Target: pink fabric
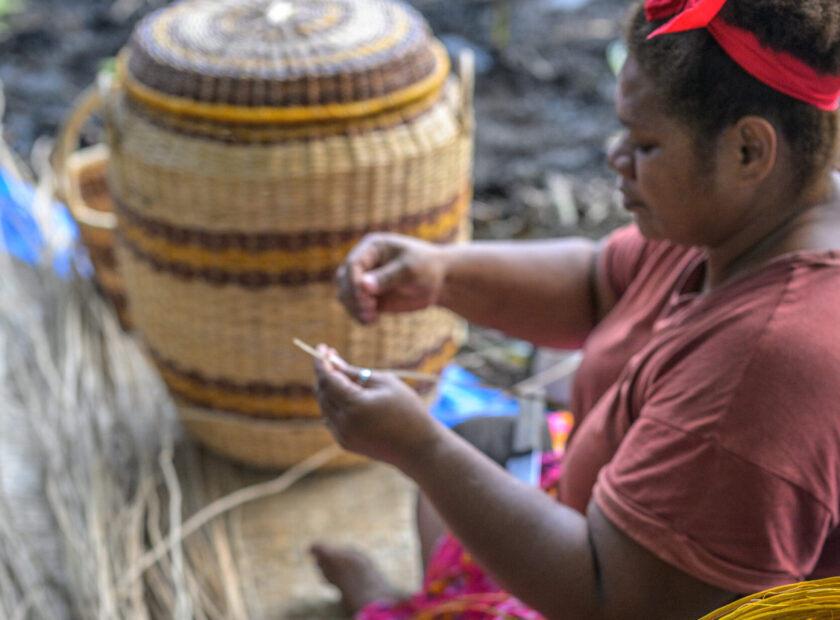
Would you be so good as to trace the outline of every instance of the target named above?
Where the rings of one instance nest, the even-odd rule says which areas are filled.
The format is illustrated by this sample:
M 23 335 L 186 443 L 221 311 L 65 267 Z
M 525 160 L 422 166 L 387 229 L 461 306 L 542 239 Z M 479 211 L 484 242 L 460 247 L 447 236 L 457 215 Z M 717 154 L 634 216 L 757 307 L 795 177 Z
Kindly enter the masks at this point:
M 406 600 L 399 601 L 387 600 L 377 601 L 368 605 L 357 614 L 357 620 L 428 620 L 446 618 L 465 620 L 544 620 L 543 616 L 499 588 L 472 559 L 456 539 L 446 534 L 441 540 L 430 560 L 421 591 Z M 552 440 L 553 451 L 543 455 L 541 487 L 548 493 L 554 496 L 556 483 L 560 476 L 562 456 L 573 421 L 571 414 L 563 412 L 549 415 L 548 422 Z
M 728 55 L 749 74 L 775 90 L 824 110 L 831 111 L 838 109 L 840 97 L 840 76 L 822 74 L 797 58 L 787 53 L 774 51 L 762 45 L 754 34 L 724 21 L 718 15 L 726 0 L 647 0 L 645 5 L 647 20 L 653 21 L 672 17 L 669 21 L 650 34 L 648 38 L 695 29 L 706 28 Z
M 575 406 L 589 408 L 570 440 L 558 489 L 560 501 L 583 511 L 591 497 L 617 527 L 663 560 L 700 579 L 735 592 L 751 592 L 801 580 L 840 574 L 840 326 L 836 319 L 840 301 L 840 255 L 836 252 L 798 252 L 784 255 L 706 295 L 700 293 L 706 260 L 701 250 L 644 240 L 634 226 L 615 233 L 605 247 L 604 262 L 621 299 L 585 344 L 585 360 L 575 381 Z M 590 387 L 614 380 L 602 395 Z

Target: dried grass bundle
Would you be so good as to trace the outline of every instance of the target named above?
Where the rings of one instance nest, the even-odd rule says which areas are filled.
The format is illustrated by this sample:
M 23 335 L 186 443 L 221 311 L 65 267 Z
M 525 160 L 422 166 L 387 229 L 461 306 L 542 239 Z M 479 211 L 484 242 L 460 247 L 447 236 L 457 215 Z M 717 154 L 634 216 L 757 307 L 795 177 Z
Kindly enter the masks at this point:
M 197 489 L 182 490 L 173 454 L 177 430 L 173 405 L 156 373 L 86 280 L 61 281 L 47 269 L 31 269 L 0 252 L 0 345 L 6 354 L 0 362 L 0 618 L 244 618 L 248 616 L 225 524 L 218 522 L 200 530 L 209 520 L 242 503 L 280 492 L 336 454 L 338 448 L 318 455 L 276 479 L 235 492 L 208 505 L 182 523 L 183 506 L 204 506 L 206 497 L 183 497 Z M 200 467 L 185 450 L 178 465 L 184 479 L 198 480 Z
M 773 619 L 800 620 L 815 620 L 840 618 L 840 578 L 829 578 L 815 581 L 799 583 L 767 590 L 763 592 L 745 597 L 707 615 L 700 620 L 760 620 Z
M 198 476 L 176 472 L 175 447 L 179 432 L 174 407 L 160 379 L 134 341 L 119 326 L 112 311 L 85 278 L 60 279 L 52 272 L 50 256 L 44 256 L 40 268 L 19 263 L 0 248 L 0 385 L 0 617 L 21 620 L 28 618 L 246 618 L 247 612 L 225 526 L 218 521 L 199 531 L 211 518 L 247 500 L 281 490 L 319 465 L 315 463 L 287 474 L 269 488 L 255 489 L 212 504 L 183 524 L 181 514 L 207 502 L 197 488 L 182 489 L 181 480 Z M 39 167 L 40 179 L 34 211 L 48 242 L 53 238 L 48 214 L 52 195 L 47 165 Z M 0 141 L 0 161 L 4 167 L 21 165 Z M 196 453 L 180 449 L 178 467 L 189 469 Z M 22 168 L 20 178 L 33 178 Z
M 133 339 L 122 331 L 113 312 L 87 279 L 62 280 L 53 273 L 49 255 L 41 268 L 18 263 L 0 248 L 0 387 L 0 618 L 247 618 L 248 613 L 226 523 L 212 519 L 244 503 L 278 493 L 335 457 L 340 449 L 331 446 L 273 480 L 237 490 L 208 504 L 208 496 L 220 495 L 212 480 L 204 481 L 195 449 L 184 445 L 175 453 L 179 430 L 174 406 L 159 376 Z M 193 516 L 182 522 L 182 512 Z
M 7 575 L 0 586 L 0 600 L 7 617 L 142 617 L 146 602 L 139 589 L 120 597 L 114 587 L 115 578 L 142 554 L 147 521 L 161 481 L 172 487 L 168 495 L 177 497 L 178 490 L 162 477 L 174 438 L 173 414 L 164 390 L 137 349 L 122 332 L 89 283 L 79 278 L 68 282 L 58 279 L 49 268 L 30 268 L 0 252 L 0 344 L 5 353 L 0 375 L 2 488 L 0 492 L 0 573 Z

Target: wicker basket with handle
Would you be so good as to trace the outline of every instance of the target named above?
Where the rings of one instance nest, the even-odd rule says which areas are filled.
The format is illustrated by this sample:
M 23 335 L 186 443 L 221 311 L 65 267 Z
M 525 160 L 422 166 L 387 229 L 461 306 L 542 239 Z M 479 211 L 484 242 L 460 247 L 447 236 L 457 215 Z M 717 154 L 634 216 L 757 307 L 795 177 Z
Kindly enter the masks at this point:
M 285 467 L 331 441 L 321 423 L 313 394 L 311 361 L 292 346 L 292 337 L 331 344 L 355 364 L 438 372 L 455 352 L 462 323 L 442 308 L 389 317 L 373 328 L 354 324 L 336 300 L 332 274 L 351 247 L 369 230 L 399 231 L 437 242 L 467 240 L 472 148 L 471 72 L 459 81 L 450 74 L 448 57 L 418 12 L 395 0 L 188 0 L 156 12 L 140 23 L 120 59 L 120 71 L 108 107 L 111 187 L 118 218 L 117 251 L 132 315 L 166 381 L 181 405 L 186 427 L 209 446 L 236 459 L 260 465 Z M 294 434 L 298 440 L 281 447 L 282 438 Z
M 62 127 L 52 160 L 57 197 L 66 204 L 79 229 L 81 238 L 94 267 L 96 280 L 102 290 L 113 303 L 122 326 L 128 328 L 132 325 L 121 278 L 116 265 L 114 246 L 114 232 L 116 225 L 116 217 L 113 211 L 113 204 L 107 185 L 108 147 L 102 143 L 79 149 L 81 131 L 88 119 L 101 111 L 102 99 L 99 91 L 106 86 L 97 84 L 85 90 L 76 101 L 70 115 Z

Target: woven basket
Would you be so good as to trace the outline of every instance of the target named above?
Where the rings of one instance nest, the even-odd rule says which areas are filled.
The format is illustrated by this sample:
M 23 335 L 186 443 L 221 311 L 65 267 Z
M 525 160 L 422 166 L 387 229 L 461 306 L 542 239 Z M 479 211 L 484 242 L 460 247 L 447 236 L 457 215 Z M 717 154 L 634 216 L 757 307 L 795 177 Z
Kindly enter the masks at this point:
M 329 343 L 356 364 L 439 372 L 454 353 L 461 334 L 461 320 L 441 308 L 384 318 L 376 328 L 353 323 L 337 300 L 332 275 L 350 248 L 371 230 L 397 231 L 440 243 L 467 240 L 472 148 L 471 71 L 467 69 L 460 80 L 450 74 L 448 57 L 418 12 L 394 0 L 205 1 L 187 0 L 154 13 L 139 24 L 122 56 L 107 115 L 111 163 L 109 179 L 118 218 L 117 252 L 132 315 L 171 391 L 190 410 L 189 430 L 208 445 L 236 459 L 265 466 L 285 466 L 308 455 L 326 437 L 313 393 L 311 359 L 292 346 L 292 338 Z M 230 420 L 239 420 L 250 433 L 232 431 Z M 205 412 L 202 430 L 196 428 L 197 411 Z M 205 420 L 227 420 L 222 426 Z
M 840 578 L 833 577 L 819 580 L 807 581 L 774 588 L 744 597 L 705 616 L 699 620 L 833 620 L 840 617 Z
M 94 267 L 96 280 L 102 290 L 114 305 L 123 328 L 130 328 L 131 322 L 121 276 L 117 270 L 114 249 L 114 234 L 116 219 L 107 185 L 108 147 L 102 144 L 79 149 L 79 141 L 81 130 L 89 118 L 100 111 L 102 103 L 98 86 L 91 86 L 76 101 L 72 112 L 62 128 L 53 157 L 53 170 L 56 181 L 56 196 L 66 204 L 79 229 L 81 238 Z

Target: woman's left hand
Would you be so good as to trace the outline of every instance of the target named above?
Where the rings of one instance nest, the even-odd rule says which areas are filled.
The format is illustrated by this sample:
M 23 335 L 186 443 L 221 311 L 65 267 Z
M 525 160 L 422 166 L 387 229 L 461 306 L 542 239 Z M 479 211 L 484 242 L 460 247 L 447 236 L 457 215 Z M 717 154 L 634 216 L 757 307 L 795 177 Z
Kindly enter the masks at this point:
M 320 344 L 318 349 L 329 361 L 315 360 L 314 366 L 317 375 L 316 396 L 327 425 L 342 447 L 403 469 L 411 464 L 413 459 L 421 458 L 425 450 L 440 434 L 442 427 L 429 414 L 423 401 L 408 385 L 392 374 L 368 371 L 348 365 L 332 349 Z

